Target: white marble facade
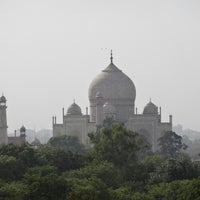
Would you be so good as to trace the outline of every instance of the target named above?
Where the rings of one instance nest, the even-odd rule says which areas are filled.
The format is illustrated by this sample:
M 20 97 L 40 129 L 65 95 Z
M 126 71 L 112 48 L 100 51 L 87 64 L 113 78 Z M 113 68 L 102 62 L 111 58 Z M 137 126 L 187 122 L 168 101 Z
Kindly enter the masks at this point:
M 166 131 L 172 131 L 172 115 L 169 116 L 169 122 L 161 122 L 161 107 L 158 113 L 158 107 L 150 101 L 145 107 L 142 114 L 138 114 L 135 110 L 135 106 L 136 90 L 134 84 L 131 79 L 113 64 L 113 58 L 111 53 L 111 62 L 109 66 L 97 75 L 91 83 L 89 87 L 89 92 L 88 92 L 90 107 L 90 116 L 86 108 L 86 114 L 82 114 L 81 109 L 75 102 L 68 108 L 66 114 L 63 108 L 63 122 L 59 124 L 56 121 L 56 117 L 53 117 L 53 136 L 68 135 L 76 136 L 80 139 L 78 140 L 87 147 L 91 145 L 88 137 L 88 133 L 96 131 L 97 127 L 102 126 L 103 120 L 107 117 L 111 117 L 117 122 L 121 122 L 125 123 L 126 127 L 131 130 L 135 131 L 144 136 L 151 145 L 154 152 L 159 148 L 157 142 L 159 137 Z

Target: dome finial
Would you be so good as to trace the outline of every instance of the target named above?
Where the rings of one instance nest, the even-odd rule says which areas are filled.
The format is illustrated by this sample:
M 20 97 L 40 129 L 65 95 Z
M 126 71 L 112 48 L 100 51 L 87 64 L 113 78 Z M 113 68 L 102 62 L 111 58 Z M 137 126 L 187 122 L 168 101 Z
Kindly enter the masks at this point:
M 110 55 L 112 56 L 110 58 L 112 64 L 113 62 L 113 58 L 112 49 Z

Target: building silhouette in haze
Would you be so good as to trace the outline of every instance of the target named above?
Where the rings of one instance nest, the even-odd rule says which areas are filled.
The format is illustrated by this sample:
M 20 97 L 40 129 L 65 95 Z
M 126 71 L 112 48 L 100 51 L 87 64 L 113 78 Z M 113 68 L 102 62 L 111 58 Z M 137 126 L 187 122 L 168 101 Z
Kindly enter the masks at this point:
M 95 132 L 98 128 L 102 126 L 105 119 L 112 118 L 116 122 L 120 122 L 124 123 L 126 127 L 130 130 L 137 132 L 145 137 L 148 142 L 150 143 L 151 147 L 154 152 L 158 149 L 158 139 L 163 135 L 165 131 L 172 131 L 172 115 L 169 116 L 169 122 L 161 122 L 161 108 L 159 108 L 150 100 L 144 108 L 143 113 L 139 114 L 138 115 L 137 110 L 135 107 L 136 89 L 134 84 L 132 80 L 117 67 L 113 62 L 113 57 L 111 51 L 110 63 L 107 67 L 98 74 L 92 81 L 89 87 L 88 96 L 90 105 L 89 110 L 90 113 L 88 113 L 88 108 L 86 108 L 86 112 L 87 113 L 83 114 L 78 104 L 74 101 L 71 106 L 69 106 L 66 113 L 63 107 L 63 119 L 62 123 L 57 123 L 55 115 L 53 118 L 53 136 L 69 135 L 78 137 L 81 143 L 88 147 L 90 146 L 90 142 L 88 137 L 88 133 Z

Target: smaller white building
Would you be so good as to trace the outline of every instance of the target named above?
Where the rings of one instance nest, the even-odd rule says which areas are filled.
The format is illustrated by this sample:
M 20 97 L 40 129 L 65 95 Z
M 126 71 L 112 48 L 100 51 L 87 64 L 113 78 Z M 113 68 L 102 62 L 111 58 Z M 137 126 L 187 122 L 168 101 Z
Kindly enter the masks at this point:
M 79 141 L 87 147 L 91 146 L 90 145 L 88 134 L 88 133 L 97 131 L 96 130 L 96 123 L 94 122 L 89 122 L 89 116 L 87 113 L 84 115 L 83 115 L 80 107 L 74 102 L 73 103 L 67 110 L 66 115 L 63 107 L 63 123 L 59 124 L 56 121 L 56 117 L 53 117 L 52 122 L 53 120 L 53 135 L 54 137 L 57 136 L 65 135 L 74 136 L 78 137 Z
M 167 131 L 171 131 L 172 129 L 172 117 L 170 114 L 169 118 L 169 122 L 162 122 L 161 119 L 161 106 L 158 113 L 158 107 L 151 102 L 151 99 L 150 102 L 145 106 L 142 114 L 136 114 L 130 117 L 126 125 L 127 125 L 127 128 L 136 132 L 137 132 L 145 137 L 147 141 L 151 144 L 152 148 L 153 153 L 154 152 L 159 149 L 158 144 L 158 139 Z

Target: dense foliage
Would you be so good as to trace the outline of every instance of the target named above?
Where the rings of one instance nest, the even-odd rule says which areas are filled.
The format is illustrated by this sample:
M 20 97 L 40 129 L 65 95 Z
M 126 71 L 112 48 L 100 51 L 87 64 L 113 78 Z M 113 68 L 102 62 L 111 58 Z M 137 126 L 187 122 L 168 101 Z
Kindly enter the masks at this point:
M 80 153 L 78 154 L 84 153 L 85 149 L 84 150 L 84 145 L 80 144 L 80 143 L 77 137 L 65 135 L 61 135 L 63 136 L 55 137 L 50 138 L 50 139 L 47 144 L 52 147 L 54 147 L 65 150 L 65 151 L 69 151 L 73 153 Z
M 187 147 L 187 145 L 182 142 L 182 137 L 176 134 L 175 132 L 171 131 L 166 131 L 163 136 L 158 139 L 161 153 L 167 157 L 171 157 L 175 156 L 181 152 L 181 150 L 185 150 Z
M 178 143 L 179 147 L 172 156 L 167 155 L 161 147 L 161 152 L 151 153 L 145 150 L 148 145 L 138 134 L 127 130 L 122 124 L 114 124 L 104 127 L 96 133 L 91 133 L 90 137 L 93 147 L 89 152 L 82 149 L 82 145 L 78 144 L 78 140 L 70 137 L 58 138 L 51 139 L 48 144 L 35 149 L 27 144 L 20 146 L 16 146 L 11 144 L 0 147 L 0 200 L 73 200 L 155 200 L 159 199 L 182 200 L 198 200 L 200 196 L 200 167 L 198 163 L 192 162 L 189 156 L 181 151 L 181 139 Z M 165 146 L 165 141 L 163 140 L 161 145 Z M 74 141 L 75 146 L 71 145 Z M 81 150 L 77 152 L 76 148 Z
M 137 153 L 145 146 L 142 136 L 141 138 L 138 134 L 128 130 L 122 125 L 120 124 L 114 124 L 110 127 L 107 127 L 102 129 L 102 131 L 98 134 L 89 134 L 91 141 L 94 145 L 93 152 L 94 157 L 98 160 L 105 160 L 113 163 L 117 166 L 125 166 L 130 165 L 130 166 L 135 164 L 137 160 Z

